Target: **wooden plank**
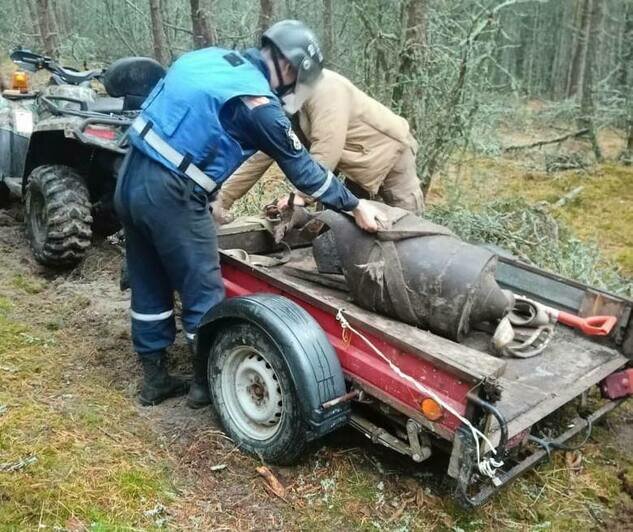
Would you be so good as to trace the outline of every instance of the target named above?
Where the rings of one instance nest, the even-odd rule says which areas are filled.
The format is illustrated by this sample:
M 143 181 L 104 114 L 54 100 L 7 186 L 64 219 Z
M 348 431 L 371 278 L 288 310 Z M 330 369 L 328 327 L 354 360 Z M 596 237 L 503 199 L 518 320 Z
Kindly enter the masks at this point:
M 627 359 L 621 355 L 595 368 L 565 388 L 564 392 L 551 390 L 547 396 L 536 404 L 531 404 L 527 395 L 522 393 L 523 398 L 529 400 L 524 402 L 523 412 L 508 420 L 508 426 L 509 438 L 530 427 L 569 402 L 589 388 L 625 364 Z M 520 388 L 514 383 L 508 383 L 502 377 L 499 384 L 506 390 L 512 390 L 512 401 L 518 401 L 517 392 Z M 499 437 L 498 431 L 493 428 L 492 439 L 493 443 L 498 443 Z M 496 406 L 504 413 L 504 397 Z M 530 387 L 534 392 L 534 387 Z
M 296 231 L 292 231 L 287 234 L 284 240 L 285 244 L 275 245 L 271 234 L 259 223 L 251 221 L 237 219 L 236 221 L 229 224 L 218 226 L 217 231 L 219 249 L 242 249 L 251 254 L 264 254 L 269 253 L 283 249 L 287 246 L 294 248 L 309 245 L 310 241 L 306 239 L 306 235 L 303 235 Z
M 614 371 L 626 364 L 627 359 L 611 345 L 603 339 L 593 339 L 562 325 L 558 325 L 551 343 L 543 354 L 529 359 L 508 359 L 506 372 L 498 381 L 503 390 L 501 399 L 496 405 L 508 422 L 510 436 L 517 434 L 570 401 Z

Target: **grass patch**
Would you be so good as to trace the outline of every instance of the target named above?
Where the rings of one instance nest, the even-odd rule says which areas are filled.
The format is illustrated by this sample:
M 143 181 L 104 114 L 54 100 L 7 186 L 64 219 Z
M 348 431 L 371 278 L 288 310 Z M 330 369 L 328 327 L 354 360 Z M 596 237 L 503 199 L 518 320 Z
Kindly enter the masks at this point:
M 45 288 L 45 284 L 41 280 L 31 277 L 27 277 L 21 274 L 15 274 L 11 280 L 11 286 L 16 288 L 27 294 L 33 295 L 42 292 Z
M 0 418 L 0 464 L 15 465 L 15 471 L 0 471 L 0 529 L 28 529 L 40 526 L 66 528 L 69 522 L 78 522 L 94 530 L 105 530 L 154 527 L 156 517 L 144 513 L 159 503 L 165 504 L 171 499 L 172 485 L 167 466 L 168 458 L 153 439 L 152 432 L 138 416 L 130 399 L 117 392 L 97 374 L 77 373 L 76 354 L 70 350 L 72 344 L 44 329 L 40 330 L 12 321 L 10 309 L 0 315 L 0 404 L 7 406 Z

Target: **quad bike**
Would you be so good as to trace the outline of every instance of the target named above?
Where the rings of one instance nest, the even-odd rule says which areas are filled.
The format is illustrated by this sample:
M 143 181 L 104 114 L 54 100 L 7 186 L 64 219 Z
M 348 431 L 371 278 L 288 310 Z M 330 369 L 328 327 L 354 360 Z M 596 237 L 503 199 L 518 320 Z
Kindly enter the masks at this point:
M 50 84 L 36 94 L 18 95 L 5 93 L 7 125 L 2 125 L 2 100 L 0 100 L 0 186 L 23 199 L 27 233 L 35 260 L 48 267 L 72 267 L 81 261 L 91 244 L 93 235 L 108 236 L 118 231 L 120 227 L 113 210 L 112 200 L 119 166 L 126 151 L 125 142 L 127 128 L 138 113 L 142 102 L 166 71 L 153 58 L 131 57 L 118 60 L 105 70 L 79 72 L 62 67 L 49 58 L 26 50 L 16 50 L 11 55 L 11 59 L 23 68 L 33 71 L 45 69 L 51 72 Z M 100 96 L 90 85 L 93 80 L 101 81 L 108 96 Z

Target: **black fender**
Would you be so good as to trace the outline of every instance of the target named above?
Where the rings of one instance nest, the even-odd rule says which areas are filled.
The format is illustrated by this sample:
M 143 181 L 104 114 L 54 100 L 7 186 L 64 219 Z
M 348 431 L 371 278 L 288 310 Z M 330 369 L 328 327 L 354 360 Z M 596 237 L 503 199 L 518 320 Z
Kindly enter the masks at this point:
M 308 439 L 313 440 L 334 430 L 349 421 L 351 405 L 344 403 L 325 410 L 321 405 L 346 393 L 346 387 L 340 363 L 333 348 L 321 327 L 307 311 L 287 298 L 271 294 L 256 294 L 226 299 L 214 307 L 203 317 L 197 332 L 196 350 L 198 358 L 206 362 L 215 336 L 221 333 L 224 326 L 236 321 L 245 321 L 261 329 L 279 349 L 290 371 L 308 426 Z

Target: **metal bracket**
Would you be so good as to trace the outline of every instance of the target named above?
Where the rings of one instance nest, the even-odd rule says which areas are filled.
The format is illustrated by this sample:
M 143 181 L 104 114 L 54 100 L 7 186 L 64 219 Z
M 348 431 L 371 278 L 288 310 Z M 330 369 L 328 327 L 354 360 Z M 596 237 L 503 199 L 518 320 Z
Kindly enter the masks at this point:
M 411 456 L 414 461 L 419 463 L 427 459 L 431 456 L 431 448 L 427 439 L 422 433 L 422 426 L 413 419 L 409 419 L 406 425 L 409 442 L 411 449 Z M 422 445 L 422 439 L 424 439 L 424 445 Z

